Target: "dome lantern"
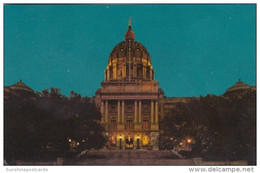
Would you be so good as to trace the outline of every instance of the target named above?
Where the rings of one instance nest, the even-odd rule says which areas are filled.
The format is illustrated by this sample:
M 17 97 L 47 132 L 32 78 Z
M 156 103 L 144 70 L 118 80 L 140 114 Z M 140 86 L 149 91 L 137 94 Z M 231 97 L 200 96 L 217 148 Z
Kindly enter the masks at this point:
M 135 35 L 132 29 L 131 28 L 131 17 L 129 20 L 129 25 L 127 26 L 129 26 L 127 31 L 126 32 L 125 36 L 125 40 L 134 40 L 135 39 Z

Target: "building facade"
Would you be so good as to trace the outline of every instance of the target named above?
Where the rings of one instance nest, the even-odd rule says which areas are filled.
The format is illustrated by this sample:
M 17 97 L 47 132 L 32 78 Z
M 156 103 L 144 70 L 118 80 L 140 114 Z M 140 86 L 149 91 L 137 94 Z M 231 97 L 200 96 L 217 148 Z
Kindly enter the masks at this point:
M 146 48 L 140 43 L 135 40 L 135 35 L 131 27 L 130 20 L 128 29 L 126 32 L 124 41 L 121 42 L 116 45 L 110 54 L 108 64 L 105 70 L 105 79 L 101 84 L 101 89 L 98 89 L 96 93 L 95 100 L 97 106 L 100 110 L 102 117 L 101 123 L 103 124 L 106 130 L 106 134 L 109 139 L 108 148 L 113 149 L 138 149 L 143 148 L 156 150 L 158 148 L 159 132 L 159 105 L 161 104 L 163 96 L 163 91 L 158 88 L 158 81 L 154 80 L 155 71 L 152 65 L 150 56 Z

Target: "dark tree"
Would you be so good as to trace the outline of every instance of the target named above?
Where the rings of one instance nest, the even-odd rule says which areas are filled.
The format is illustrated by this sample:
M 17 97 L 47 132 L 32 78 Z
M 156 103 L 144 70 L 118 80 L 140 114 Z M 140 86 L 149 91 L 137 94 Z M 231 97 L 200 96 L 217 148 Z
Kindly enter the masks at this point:
M 197 100 L 192 100 L 187 103 L 182 103 L 176 104 L 174 108 L 168 113 L 160 123 L 160 127 L 163 132 L 161 136 L 161 146 L 169 145 L 173 146 L 177 146 L 181 140 L 186 138 L 188 136 L 194 139 L 193 152 L 195 151 L 199 153 L 207 159 L 234 160 L 247 160 L 249 164 L 256 165 L 256 94 L 254 90 L 247 89 L 249 90 L 243 92 L 243 94 L 238 93 L 228 97 L 224 96 L 207 95 L 206 97 L 201 97 Z M 173 143 L 170 139 L 174 139 Z
M 56 157 L 68 157 L 72 152 L 78 152 L 90 148 L 101 148 L 105 143 L 105 139 L 103 135 L 103 127 L 98 123 L 101 117 L 99 112 L 96 108 L 94 103 L 87 97 L 83 98 L 74 92 L 72 92 L 69 98 L 61 94 L 60 89 L 54 88 L 50 88 L 50 90 L 47 89 L 32 95 L 32 93 L 26 93 L 12 95 L 8 95 L 4 102 L 4 156 L 7 163 L 11 164 L 12 160 L 29 160 L 56 159 Z M 72 149 L 71 143 L 67 140 L 69 139 L 74 140 L 80 144 Z

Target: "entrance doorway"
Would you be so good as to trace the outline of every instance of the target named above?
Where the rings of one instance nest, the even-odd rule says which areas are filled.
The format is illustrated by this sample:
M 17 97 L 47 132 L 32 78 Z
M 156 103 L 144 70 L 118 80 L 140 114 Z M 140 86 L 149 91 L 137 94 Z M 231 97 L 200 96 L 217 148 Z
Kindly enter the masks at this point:
M 134 145 L 133 144 L 133 138 L 129 136 L 127 136 L 125 142 L 126 140 L 126 147 L 125 145 L 126 149 L 133 149 Z
M 119 149 L 122 149 L 122 138 L 119 138 Z
M 137 138 L 137 145 L 136 149 L 140 149 L 140 140 L 141 139 Z

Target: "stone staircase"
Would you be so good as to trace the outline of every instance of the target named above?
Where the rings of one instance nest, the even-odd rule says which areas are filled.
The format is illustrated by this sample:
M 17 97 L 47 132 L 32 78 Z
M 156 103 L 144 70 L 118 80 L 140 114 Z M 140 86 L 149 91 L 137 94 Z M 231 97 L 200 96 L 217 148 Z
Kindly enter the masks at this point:
M 138 150 L 124 151 L 120 151 L 106 150 L 102 151 L 98 150 L 100 151 L 90 151 L 80 160 L 72 164 L 79 165 L 172 165 L 172 166 L 176 165 L 180 166 L 181 165 L 194 165 L 194 163 L 192 159 L 181 159 L 177 156 L 171 151 L 144 151 Z

